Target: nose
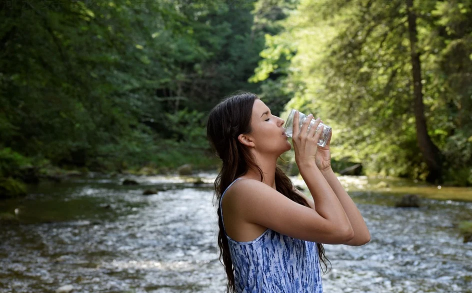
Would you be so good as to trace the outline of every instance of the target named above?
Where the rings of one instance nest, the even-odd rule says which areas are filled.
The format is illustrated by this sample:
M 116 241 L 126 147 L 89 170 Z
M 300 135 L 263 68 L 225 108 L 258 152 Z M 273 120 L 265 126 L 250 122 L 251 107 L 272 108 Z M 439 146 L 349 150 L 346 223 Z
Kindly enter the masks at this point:
M 278 127 L 279 126 L 280 127 L 284 125 L 285 121 L 279 117 L 277 117 L 279 121 Z

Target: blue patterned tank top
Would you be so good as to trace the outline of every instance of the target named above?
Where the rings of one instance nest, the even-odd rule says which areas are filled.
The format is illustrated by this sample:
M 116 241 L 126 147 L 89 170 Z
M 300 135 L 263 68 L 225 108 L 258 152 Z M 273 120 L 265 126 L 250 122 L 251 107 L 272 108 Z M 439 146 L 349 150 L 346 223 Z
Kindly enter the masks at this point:
M 275 231 L 268 229 L 261 235 L 253 241 L 243 242 L 235 241 L 229 237 L 224 229 L 225 234 L 228 240 L 231 258 L 233 262 L 236 292 L 243 293 L 323 293 L 319 261 L 316 243 L 302 240 L 283 235 Z M 227 187 L 220 199 L 219 205 L 222 219 L 223 219 L 222 204 L 223 197 L 226 192 L 239 178 L 238 178 Z

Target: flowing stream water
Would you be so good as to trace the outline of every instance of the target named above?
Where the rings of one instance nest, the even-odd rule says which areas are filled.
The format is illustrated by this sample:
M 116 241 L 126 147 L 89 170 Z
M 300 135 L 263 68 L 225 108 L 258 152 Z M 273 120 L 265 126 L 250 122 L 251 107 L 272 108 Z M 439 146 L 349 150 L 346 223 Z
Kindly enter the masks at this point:
M 225 273 L 218 259 L 216 212 L 211 184 L 215 174 L 199 174 L 205 183 L 196 185 L 178 177 L 135 177 L 141 185 L 131 186 L 120 185 L 123 178 L 96 178 L 76 179 L 60 183 L 44 183 L 31 188 L 29 195 L 25 198 L 0 202 L 0 213 L 12 213 L 15 218 L 8 222 L 0 222 L 0 292 L 55 292 L 60 286 L 71 285 L 75 292 L 192 292 L 220 293 L 225 291 Z M 396 193 L 365 190 L 358 186 L 366 177 L 340 177 L 346 186 L 353 186 L 348 191 L 363 214 L 372 236 L 371 242 L 363 246 L 325 245 L 326 253 L 332 263 L 331 270 L 323 276 L 324 291 L 328 293 L 361 292 L 472 292 L 472 243 L 464 243 L 456 227 L 460 221 L 472 220 L 472 202 L 446 201 L 423 199 L 420 209 L 395 208 L 394 204 L 399 198 Z M 141 193 L 148 188 L 158 189 L 158 194 L 146 196 Z M 472 197 L 472 189 L 462 189 L 466 193 Z M 295 183 L 303 186 L 303 182 L 294 178 Z

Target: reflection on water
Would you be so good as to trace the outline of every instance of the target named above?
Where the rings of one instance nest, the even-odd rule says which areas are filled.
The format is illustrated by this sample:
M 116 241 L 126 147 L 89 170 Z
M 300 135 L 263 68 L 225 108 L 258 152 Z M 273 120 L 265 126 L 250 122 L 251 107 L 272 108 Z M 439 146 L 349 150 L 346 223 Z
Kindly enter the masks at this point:
M 191 182 L 178 178 L 150 177 L 137 178 L 141 186 L 120 186 L 120 179 L 84 179 L 66 183 L 39 185 L 26 199 L 0 202 L 0 212 L 13 213 L 16 208 L 18 223 L 0 224 L 0 292 L 53 292 L 62 285 L 71 284 L 79 292 L 225 292 L 225 273 L 218 259 L 216 213 L 213 205 L 212 174 L 200 174 L 206 184 L 194 186 Z M 351 195 L 362 211 L 373 238 L 368 245 L 357 247 L 338 245 L 325 245 L 333 269 L 323 277 L 325 292 L 335 293 L 350 292 L 472 292 L 472 243 L 464 244 L 455 227 L 459 221 L 472 218 L 472 203 L 447 201 L 423 200 L 421 209 L 394 209 L 393 204 L 399 198 L 393 193 L 381 193 L 374 191 L 361 191 L 365 178 L 342 177 L 344 183 L 349 186 Z M 158 195 L 142 196 L 142 191 L 150 187 L 159 190 Z

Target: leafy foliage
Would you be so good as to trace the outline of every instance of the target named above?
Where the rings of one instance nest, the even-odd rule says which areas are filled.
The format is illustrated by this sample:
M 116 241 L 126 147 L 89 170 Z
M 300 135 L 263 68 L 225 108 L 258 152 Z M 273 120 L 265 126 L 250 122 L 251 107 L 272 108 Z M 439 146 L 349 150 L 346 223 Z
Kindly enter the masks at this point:
M 22 178 L 21 168 L 44 166 L 76 167 L 94 170 L 126 170 L 151 165 L 164 170 L 189 162 L 203 167 L 216 164 L 207 155 L 209 151 L 204 135 L 206 113 L 223 97 L 237 90 L 255 91 L 272 109 L 273 113 L 283 117 L 291 107 L 313 113 L 334 129 L 333 147 L 335 160 L 362 161 L 369 172 L 424 178 L 428 171 L 417 143 L 413 108 L 410 54 L 405 1 L 248 0 L 65 1 L 10 1 L 0 4 L 0 170 L 0 177 Z M 425 111 L 428 134 L 444 155 L 445 179 L 456 185 L 472 185 L 472 145 L 472 0 L 415 1 L 415 13 L 418 17 L 418 51 L 421 57 Z
M 9 1 L 0 7 L 0 104 L 0 138 L 5 150 L 36 161 L 49 160 L 53 165 L 82 167 L 94 170 L 123 169 L 154 163 L 157 167 L 175 165 L 172 159 L 167 159 L 168 148 L 189 147 L 194 152 L 179 160 L 191 159 L 197 154 L 203 156 L 208 149 L 203 133 L 205 113 L 222 97 L 238 89 L 257 91 L 258 86 L 247 82 L 257 64 L 264 42 L 264 36 L 252 28 L 255 1 L 166 0 L 148 1 L 70 1 Z M 4 163 L 15 169 L 16 164 Z
M 284 30 L 272 38 L 264 52 L 276 52 L 280 46 L 289 43 L 296 54 L 290 59 L 288 79 L 298 81 L 301 85 L 286 108 L 293 107 L 321 116 L 326 123 L 334 127 L 333 145 L 335 158 L 348 157 L 356 161 L 363 161 L 369 172 L 412 177 L 424 179 L 428 171 L 417 142 L 413 106 L 413 81 L 411 76 L 410 47 L 405 1 L 345 1 L 307 0 L 302 2 L 284 23 Z M 471 65 L 472 49 L 471 37 L 472 1 L 415 1 L 414 13 L 418 16 L 418 48 L 422 69 L 422 79 L 426 121 L 429 135 L 445 157 L 446 179 L 453 184 L 472 185 L 468 175 L 471 169 L 472 101 Z M 268 54 L 255 73 L 267 72 L 267 68 L 277 68 L 279 60 Z M 453 180 L 457 176 L 468 179 Z

